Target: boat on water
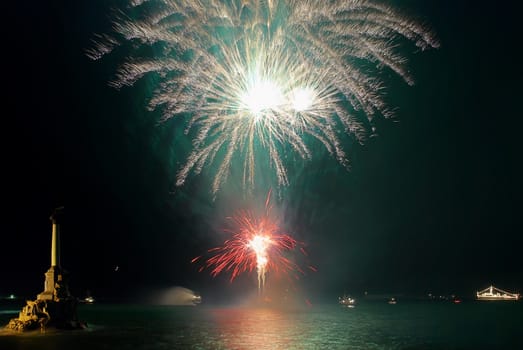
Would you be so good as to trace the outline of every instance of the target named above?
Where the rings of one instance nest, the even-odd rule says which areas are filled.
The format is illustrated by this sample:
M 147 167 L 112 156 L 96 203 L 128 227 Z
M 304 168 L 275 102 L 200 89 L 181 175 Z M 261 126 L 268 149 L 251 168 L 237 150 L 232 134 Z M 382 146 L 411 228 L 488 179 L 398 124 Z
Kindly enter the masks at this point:
M 388 300 L 388 304 L 389 304 L 393 305 L 397 303 L 397 300 L 393 297 Z
M 502 290 L 491 285 L 488 287 L 480 291 L 477 291 L 476 294 L 477 300 L 497 301 L 498 300 L 517 300 L 521 297 L 519 293 L 512 293 Z
M 342 297 L 339 297 L 339 304 L 343 306 L 343 307 L 354 308 L 356 303 L 355 299 L 347 295 L 343 295 Z
M 84 298 L 79 300 L 80 303 L 88 304 L 92 304 L 96 301 L 95 300 L 92 296 L 88 296 Z
M 201 304 L 202 300 L 202 297 L 200 295 L 196 295 L 196 294 L 192 296 L 191 301 L 192 305 L 196 305 Z

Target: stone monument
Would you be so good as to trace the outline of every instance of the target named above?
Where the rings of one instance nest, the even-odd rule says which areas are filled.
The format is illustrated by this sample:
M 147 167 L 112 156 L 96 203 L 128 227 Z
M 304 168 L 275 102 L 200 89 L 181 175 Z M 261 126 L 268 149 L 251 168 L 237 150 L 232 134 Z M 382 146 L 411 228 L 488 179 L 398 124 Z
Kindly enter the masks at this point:
M 37 299 L 33 301 L 28 300 L 17 318 L 11 319 L 6 328 L 18 331 L 24 331 L 38 329 L 44 330 L 50 327 L 61 329 L 79 329 L 87 327 L 84 323 L 78 321 L 77 314 L 77 299 L 70 294 L 68 286 L 67 273 L 61 266 L 60 261 L 60 221 L 63 211 L 63 207 L 55 209 L 50 218 L 52 225 L 51 256 L 51 266 L 45 274 L 44 291 L 37 295 Z

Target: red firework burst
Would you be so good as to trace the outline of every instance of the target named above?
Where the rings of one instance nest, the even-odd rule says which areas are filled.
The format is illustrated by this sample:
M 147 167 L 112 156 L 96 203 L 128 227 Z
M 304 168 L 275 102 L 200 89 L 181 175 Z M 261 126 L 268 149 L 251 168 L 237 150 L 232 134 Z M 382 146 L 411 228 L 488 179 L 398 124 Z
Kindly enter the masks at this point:
M 270 209 L 268 205 L 270 198 L 270 191 L 266 203 L 266 214 L 260 217 L 249 211 L 242 210 L 237 212 L 234 216 L 228 218 L 233 222 L 233 228 L 224 231 L 231 233 L 231 238 L 227 239 L 223 245 L 207 250 L 212 256 L 205 261 L 204 266 L 200 267 L 200 272 L 207 268 L 210 269 L 213 277 L 221 273 L 227 272 L 231 274 L 230 280 L 231 282 L 241 274 L 245 272 L 249 273 L 256 269 L 258 274 L 259 288 L 263 287 L 265 279 L 265 272 L 271 272 L 281 276 L 292 276 L 296 278 L 305 272 L 290 258 L 292 252 L 299 250 L 302 254 L 306 255 L 303 243 L 299 242 L 287 234 L 283 233 L 277 221 L 270 218 Z M 193 259 L 193 263 L 201 259 L 200 256 Z M 310 269 L 315 270 L 311 265 Z

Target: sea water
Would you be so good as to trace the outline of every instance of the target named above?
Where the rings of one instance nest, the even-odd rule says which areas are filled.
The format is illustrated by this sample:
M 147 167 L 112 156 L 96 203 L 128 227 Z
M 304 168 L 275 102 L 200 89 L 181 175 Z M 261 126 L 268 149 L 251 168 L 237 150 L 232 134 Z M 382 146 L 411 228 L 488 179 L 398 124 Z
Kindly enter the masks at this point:
M 395 305 L 379 302 L 360 303 L 353 308 L 345 308 L 335 303 L 327 305 L 312 305 L 301 308 L 250 307 L 214 306 L 206 305 L 182 306 L 107 305 L 101 304 L 79 305 L 79 317 L 88 324 L 88 329 L 75 331 L 52 331 L 17 334 L 4 330 L 0 330 L 0 349 L 30 349 L 49 350 L 64 349 L 79 350 L 126 349 L 130 350 L 155 349 L 243 349 L 247 350 L 312 349 L 397 349 L 409 350 L 422 349 L 428 350 L 467 349 L 523 349 L 523 302 L 486 302 L 470 301 L 457 304 L 446 302 L 399 302 Z M 17 310 L 0 308 L 0 321 L 5 325 L 11 317 L 16 317 Z

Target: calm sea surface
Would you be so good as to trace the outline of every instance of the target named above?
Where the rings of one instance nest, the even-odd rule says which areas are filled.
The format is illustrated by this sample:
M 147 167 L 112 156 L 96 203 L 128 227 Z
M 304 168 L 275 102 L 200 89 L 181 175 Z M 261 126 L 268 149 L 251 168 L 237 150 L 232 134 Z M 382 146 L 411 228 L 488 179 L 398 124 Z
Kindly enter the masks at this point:
M 13 334 L 0 329 L 0 349 L 37 349 L 41 350 L 70 349 L 127 349 L 131 350 L 154 349 L 244 349 L 252 350 L 275 349 L 428 349 L 523 349 L 523 302 L 483 302 L 472 301 L 459 304 L 437 302 L 400 302 L 395 305 L 378 302 L 358 304 L 353 310 L 336 305 L 314 305 L 308 308 L 287 310 L 259 307 L 163 306 L 83 304 L 79 309 L 79 317 L 88 323 L 88 329 L 79 331 L 49 331 L 42 335 L 38 330 L 31 334 Z M 12 307 L 0 306 L 0 321 L 4 326 L 19 310 Z

